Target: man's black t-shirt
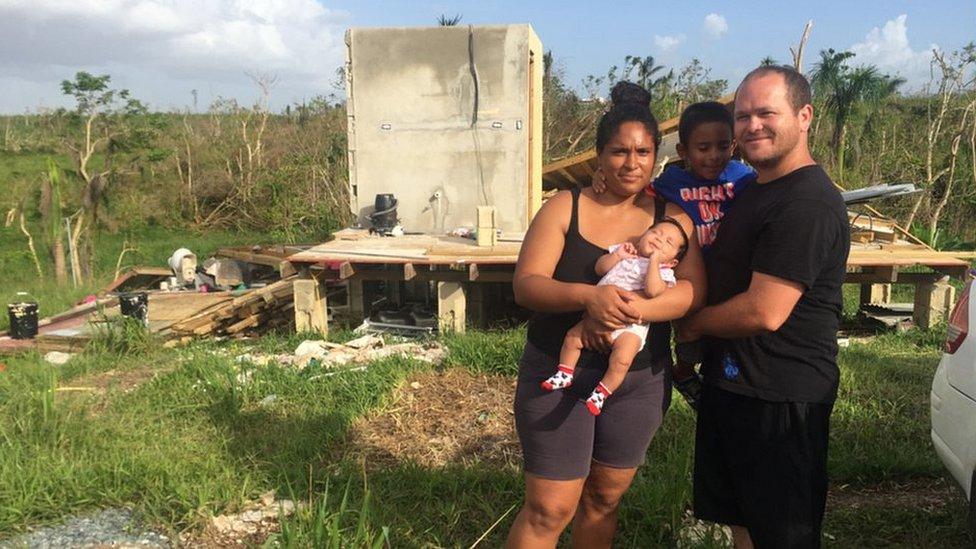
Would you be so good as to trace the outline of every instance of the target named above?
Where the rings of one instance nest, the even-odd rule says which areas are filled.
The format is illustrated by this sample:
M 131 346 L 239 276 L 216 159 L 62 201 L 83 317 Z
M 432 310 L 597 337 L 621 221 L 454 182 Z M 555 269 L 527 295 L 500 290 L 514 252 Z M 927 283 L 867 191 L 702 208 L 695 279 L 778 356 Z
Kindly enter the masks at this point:
M 777 331 L 744 338 L 706 338 L 704 369 L 705 382 L 736 393 L 772 401 L 831 402 L 835 399 L 839 380 L 836 335 L 842 310 L 842 285 L 850 243 L 846 209 L 843 199 L 825 172 L 818 165 L 811 165 L 764 184 L 753 184 L 742 192 L 724 219 L 706 263 L 708 275 L 708 304 L 719 304 L 748 289 L 753 271 L 803 284 L 805 291 L 786 321 Z

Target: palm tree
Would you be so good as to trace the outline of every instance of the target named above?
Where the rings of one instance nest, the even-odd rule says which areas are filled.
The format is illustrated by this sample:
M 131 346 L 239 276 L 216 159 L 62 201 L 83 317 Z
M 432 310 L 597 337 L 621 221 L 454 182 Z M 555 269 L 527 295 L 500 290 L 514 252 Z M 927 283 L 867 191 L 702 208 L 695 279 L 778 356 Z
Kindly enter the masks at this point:
M 764 67 L 769 66 L 774 66 L 779 64 L 772 56 L 768 55 L 761 59 L 759 65 Z
M 664 70 L 664 65 L 655 65 L 655 60 L 653 56 L 649 55 L 645 57 L 627 55 L 625 58 L 625 65 L 626 69 L 624 75 L 628 79 L 632 71 L 636 71 L 636 82 L 647 90 L 653 93 L 656 88 L 672 80 L 674 76 L 674 71 L 670 70 L 662 76 L 655 78 L 657 74 Z
M 845 62 L 855 55 L 851 52 L 837 52 L 831 48 L 820 53 L 821 61 L 817 64 L 811 80 L 815 93 L 823 100 L 824 108 L 831 116 L 834 125 L 831 140 L 831 144 L 837 164 L 838 178 L 843 181 L 845 146 L 849 120 L 866 106 L 878 104 L 896 93 L 898 87 L 906 81 L 902 78 L 891 77 L 881 73 L 873 66 L 850 68 Z
M 443 14 L 438 17 L 437 21 L 439 26 L 457 26 L 460 22 L 463 17 L 459 14 L 449 17 Z

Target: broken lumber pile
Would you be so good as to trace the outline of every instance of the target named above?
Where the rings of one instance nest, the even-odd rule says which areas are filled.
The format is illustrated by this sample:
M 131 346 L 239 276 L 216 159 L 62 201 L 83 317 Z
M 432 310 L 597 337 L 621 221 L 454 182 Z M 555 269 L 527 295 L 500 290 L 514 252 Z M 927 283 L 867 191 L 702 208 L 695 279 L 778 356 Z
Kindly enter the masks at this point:
M 293 308 L 293 283 L 297 276 L 291 276 L 264 287 L 251 290 L 226 302 L 219 303 L 196 314 L 173 324 L 162 334 L 181 339 L 217 335 L 235 335 L 250 329 L 259 327 L 269 327 L 273 323 L 286 321 L 292 317 L 286 313 Z

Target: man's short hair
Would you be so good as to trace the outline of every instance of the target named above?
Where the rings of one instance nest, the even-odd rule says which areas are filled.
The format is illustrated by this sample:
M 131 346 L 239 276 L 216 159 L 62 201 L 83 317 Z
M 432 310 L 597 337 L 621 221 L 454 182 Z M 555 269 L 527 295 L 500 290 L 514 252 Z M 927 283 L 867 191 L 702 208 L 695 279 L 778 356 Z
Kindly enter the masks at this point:
M 788 97 L 791 105 L 795 113 L 805 106 L 812 103 L 811 90 L 810 84 L 805 76 L 792 67 L 783 65 L 768 65 L 756 68 L 749 72 L 745 77 L 742 82 L 743 83 L 754 77 L 765 76 L 772 73 L 781 75 L 787 87 Z

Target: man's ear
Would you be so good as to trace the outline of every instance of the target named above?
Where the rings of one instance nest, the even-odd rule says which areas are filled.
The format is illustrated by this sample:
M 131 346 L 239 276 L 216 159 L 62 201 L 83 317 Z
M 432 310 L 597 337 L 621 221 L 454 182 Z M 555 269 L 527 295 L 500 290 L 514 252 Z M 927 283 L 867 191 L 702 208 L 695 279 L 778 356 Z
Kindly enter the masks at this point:
M 810 126 L 812 122 L 813 114 L 813 107 L 810 103 L 801 108 L 797 114 L 800 120 L 801 131 L 808 131 Z
M 679 142 L 679 143 L 676 144 L 676 149 L 677 153 L 682 160 L 686 159 L 685 158 L 685 154 L 686 150 L 683 144 Z

